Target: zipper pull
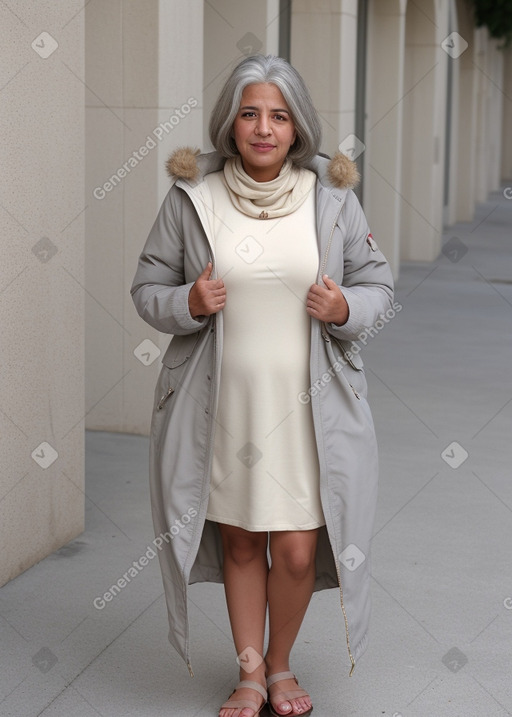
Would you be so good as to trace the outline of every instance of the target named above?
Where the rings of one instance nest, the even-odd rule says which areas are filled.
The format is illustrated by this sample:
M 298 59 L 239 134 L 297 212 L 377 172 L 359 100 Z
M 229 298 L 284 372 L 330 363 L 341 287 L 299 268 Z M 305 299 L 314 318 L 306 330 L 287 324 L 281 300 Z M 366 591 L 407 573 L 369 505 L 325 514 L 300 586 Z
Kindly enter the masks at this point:
M 354 394 L 358 400 L 360 400 L 360 396 L 359 395 L 351 383 L 350 386 L 351 387 Z
M 322 337 L 326 342 L 330 342 L 331 340 L 327 331 L 325 327 L 325 322 L 322 321 L 321 324 L 321 333 Z
M 172 386 L 168 389 L 167 393 L 162 396 L 158 404 L 157 408 L 158 410 L 162 409 L 162 408 L 164 404 L 167 400 L 174 392 L 174 388 Z

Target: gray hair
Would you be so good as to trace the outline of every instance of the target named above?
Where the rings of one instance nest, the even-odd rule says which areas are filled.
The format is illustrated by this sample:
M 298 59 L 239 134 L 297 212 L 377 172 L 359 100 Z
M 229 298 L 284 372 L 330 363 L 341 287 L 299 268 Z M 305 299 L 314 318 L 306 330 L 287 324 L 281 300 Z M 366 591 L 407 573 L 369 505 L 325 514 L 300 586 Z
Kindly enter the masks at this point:
M 275 84 L 281 92 L 290 110 L 296 131 L 296 138 L 287 155 L 298 165 L 304 165 L 319 152 L 322 132 L 320 121 L 307 87 L 300 74 L 285 59 L 271 55 L 254 55 L 244 59 L 236 66 L 226 81 L 212 111 L 209 123 L 209 136 L 214 147 L 226 158 L 237 156 L 239 153 L 232 135 L 233 124 L 239 109 L 243 90 L 249 85 L 263 83 Z

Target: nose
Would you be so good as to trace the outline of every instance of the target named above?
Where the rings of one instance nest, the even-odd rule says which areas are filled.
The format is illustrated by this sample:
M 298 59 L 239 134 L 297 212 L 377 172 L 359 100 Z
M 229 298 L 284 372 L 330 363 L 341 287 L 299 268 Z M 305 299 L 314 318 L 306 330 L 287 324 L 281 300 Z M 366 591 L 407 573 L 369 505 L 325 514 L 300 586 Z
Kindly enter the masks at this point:
M 261 136 L 268 136 L 271 132 L 271 128 L 269 120 L 265 116 L 260 116 L 257 123 L 256 129 L 256 133 Z

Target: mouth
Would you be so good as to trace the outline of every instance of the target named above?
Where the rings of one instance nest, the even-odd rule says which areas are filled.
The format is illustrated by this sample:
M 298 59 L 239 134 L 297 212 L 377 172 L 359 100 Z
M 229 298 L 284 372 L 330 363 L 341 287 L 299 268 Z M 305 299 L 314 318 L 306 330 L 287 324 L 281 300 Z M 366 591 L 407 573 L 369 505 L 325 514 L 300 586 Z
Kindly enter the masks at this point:
M 251 146 L 254 150 L 261 152 L 264 152 L 269 151 L 275 148 L 275 146 L 271 144 L 265 143 L 252 143 Z

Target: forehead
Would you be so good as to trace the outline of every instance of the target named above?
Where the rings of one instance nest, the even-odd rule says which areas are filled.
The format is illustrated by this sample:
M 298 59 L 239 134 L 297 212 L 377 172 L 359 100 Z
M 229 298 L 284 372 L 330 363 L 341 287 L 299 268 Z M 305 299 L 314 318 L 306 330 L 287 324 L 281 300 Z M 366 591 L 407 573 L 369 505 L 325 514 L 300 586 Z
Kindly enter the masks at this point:
M 286 102 L 280 90 L 276 85 L 269 83 L 258 83 L 246 86 L 243 91 L 241 99 L 241 105 L 248 104 L 256 105 L 258 103 L 269 103 L 286 109 L 287 105 Z

